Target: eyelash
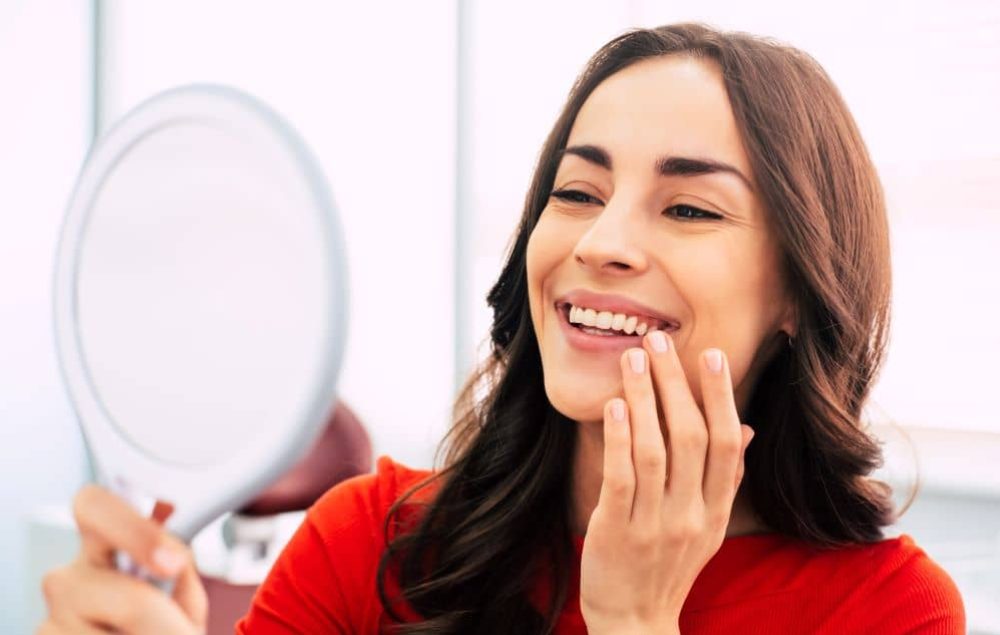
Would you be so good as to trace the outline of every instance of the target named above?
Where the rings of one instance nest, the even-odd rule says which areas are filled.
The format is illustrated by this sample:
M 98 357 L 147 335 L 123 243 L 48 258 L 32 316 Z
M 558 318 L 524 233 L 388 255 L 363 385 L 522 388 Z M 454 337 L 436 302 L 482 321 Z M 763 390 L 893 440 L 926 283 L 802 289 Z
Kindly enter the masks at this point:
M 680 216 L 676 218 L 686 221 L 711 220 L 722 219 L 721 215 L 703 210 L 693 206 L 685 204 L 678 204 L 666 209 L 685 208 L 701 215 L 697 217 L 685 216 Z M 552 192 L 551 196 L 574 203 L 585 203 L 585 201 L 574 200 L 573 195 L 578 195 L 600 202 L 595 197 L 577 190 L 558 190 Z

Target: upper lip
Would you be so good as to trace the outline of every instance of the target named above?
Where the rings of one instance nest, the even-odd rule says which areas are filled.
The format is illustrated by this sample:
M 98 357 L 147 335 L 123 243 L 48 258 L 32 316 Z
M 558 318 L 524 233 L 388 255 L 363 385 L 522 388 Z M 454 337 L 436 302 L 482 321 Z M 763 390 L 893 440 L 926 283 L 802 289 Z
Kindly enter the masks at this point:
M 609 311 L 613 313 L 620 313 L 653 319 L 659 321 L 658 328 L 674 330 L 680 327 L 679 320 L 624 296 L 613 294 L 603 294 L 581 289 L 575 289 L 557 298 L 555 304 L 557 308 L 562 308 L 568 304 L 593 309 L 597 311 Z

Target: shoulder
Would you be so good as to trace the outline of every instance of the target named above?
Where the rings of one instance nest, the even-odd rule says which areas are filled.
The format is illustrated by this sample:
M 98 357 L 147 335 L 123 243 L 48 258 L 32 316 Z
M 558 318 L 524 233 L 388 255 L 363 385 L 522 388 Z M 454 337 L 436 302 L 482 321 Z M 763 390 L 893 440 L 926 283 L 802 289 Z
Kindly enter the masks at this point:
M 935 609 L 943 615 L 948 612 L 962 611 L 963 606 L 960 594 L 953 580 L 948 573 L 905 533 L 897 538 L 886 541 L 881 558 L 881 566 L 885 587 L 895 590 L 903 600 L 915 607 L 922 605 Z
M 361 529 L 360 524 L 371 530 L 379 530 L 391 505 L 413 487 L 433 475 L 430 470 L 412 468 L 396 461 L 385 454 L 377 458 L 375 472 L 346 479 L 331 488 L 306 511 L 308 520 L 320 534 L 336 533 Z
M 321 521 L 334 521 L 339 514 L 331 513 L 353 508 L 386 510 L 405 492 L 431 475 L 432 471 L 408 467 L 386 455 L 377 457 L 374 473 L 359 475 L 342 481 L 331 488 L 313 504 L 307 513 Z
M 822 549 L 797 539 L 773 534 L 727 539 L 717 555 L 708 563 L 689 594 L 683 615 L 682 630 L 725 628 L 738 632 L 750 625 L 767 625 L 769 632 L 853 633 L 857 632 L 886 634 L 911 633 L 951 635 L 965 633 L 965 614 L 962 599 L 953 580 L 908 534 L 876 542 Z
M 857 586 L 850 590 L 848 606 L 857 613 L 865 615 L 869 624 L 879 632 L 902 632 L 965 633 L 965 615 L 964 606 L 959 590 L 949 574 L 905 533 L 897 537 L 846 550 L 845 563 L 855 569 Z
M 428 470 L 413 469 L 394 461 L 388 455 L 377 458 L 375 472 L 344 480 L 331 488 L 307 510 L 306 517 L 282 551 L 266 579 L 258 589 L 248 613 L 237 625 L 237 632 L 287 632 L 290 624 L 295 624 L 295 632 L 378 632 L 382 611 L 376 592 L 377 564 L 385 548 L 384 520 L 389 509 L 399 496 L 431 474 Z

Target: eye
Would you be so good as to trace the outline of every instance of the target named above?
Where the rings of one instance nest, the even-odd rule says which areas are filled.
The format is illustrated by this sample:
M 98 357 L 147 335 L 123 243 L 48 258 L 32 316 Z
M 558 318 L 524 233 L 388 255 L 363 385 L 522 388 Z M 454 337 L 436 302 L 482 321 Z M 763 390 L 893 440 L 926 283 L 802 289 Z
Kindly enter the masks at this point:
M 577 190 L 556 190 L 551 193 L 551 196 L 564 200 L 576 203 L 580 203 L 584 204 L 588 203 L 603 204 L 600 200 L 592 196 Z
M 676 218 L 687 221 L 698 220 L 722 219 L 721 215 L 703 210 L 699 208 L 688 205 L 681 204 L 672 206 L 666 209 L 664 213 L 669 215 L 672 210 L 676 210 Z
M 672 206 L 666 209 L 664 213 L 669 215 L 672 210 L 676 211 L 676 218 L 683 221 L 715 220 L 723 218 L 720 214 L 712 213 L 690 205 L 681 204 Z M 603 202 L 593 196 L 577 190 L 556 190 L 551 193 L 551 196 L 563 200 L 575 203 L 584 204 L 603 204 Z

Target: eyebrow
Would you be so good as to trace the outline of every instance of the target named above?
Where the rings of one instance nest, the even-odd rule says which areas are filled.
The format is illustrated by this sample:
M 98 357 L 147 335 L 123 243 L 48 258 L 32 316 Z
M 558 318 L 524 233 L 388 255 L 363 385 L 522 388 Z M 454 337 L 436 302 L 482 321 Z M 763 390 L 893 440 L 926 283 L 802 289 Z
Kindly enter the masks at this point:
M 655 172 L 661 176 L 695 176 L 718 173 L 727 173 L 738 177 L 749 190 L 753 191 L 753 187 L 747 177 L 736 167 L 720 161 L 706 158 L 677 157 L 672 156 L 661 156 L 654 163 Z M 612 159 L 606 150 L 599 146 L 588 144 L 568 147 L 557 151 L 554 157 L 553 166 L 557 168 L 565 155 L 574 155 L 607 170 L 612 171 Z

